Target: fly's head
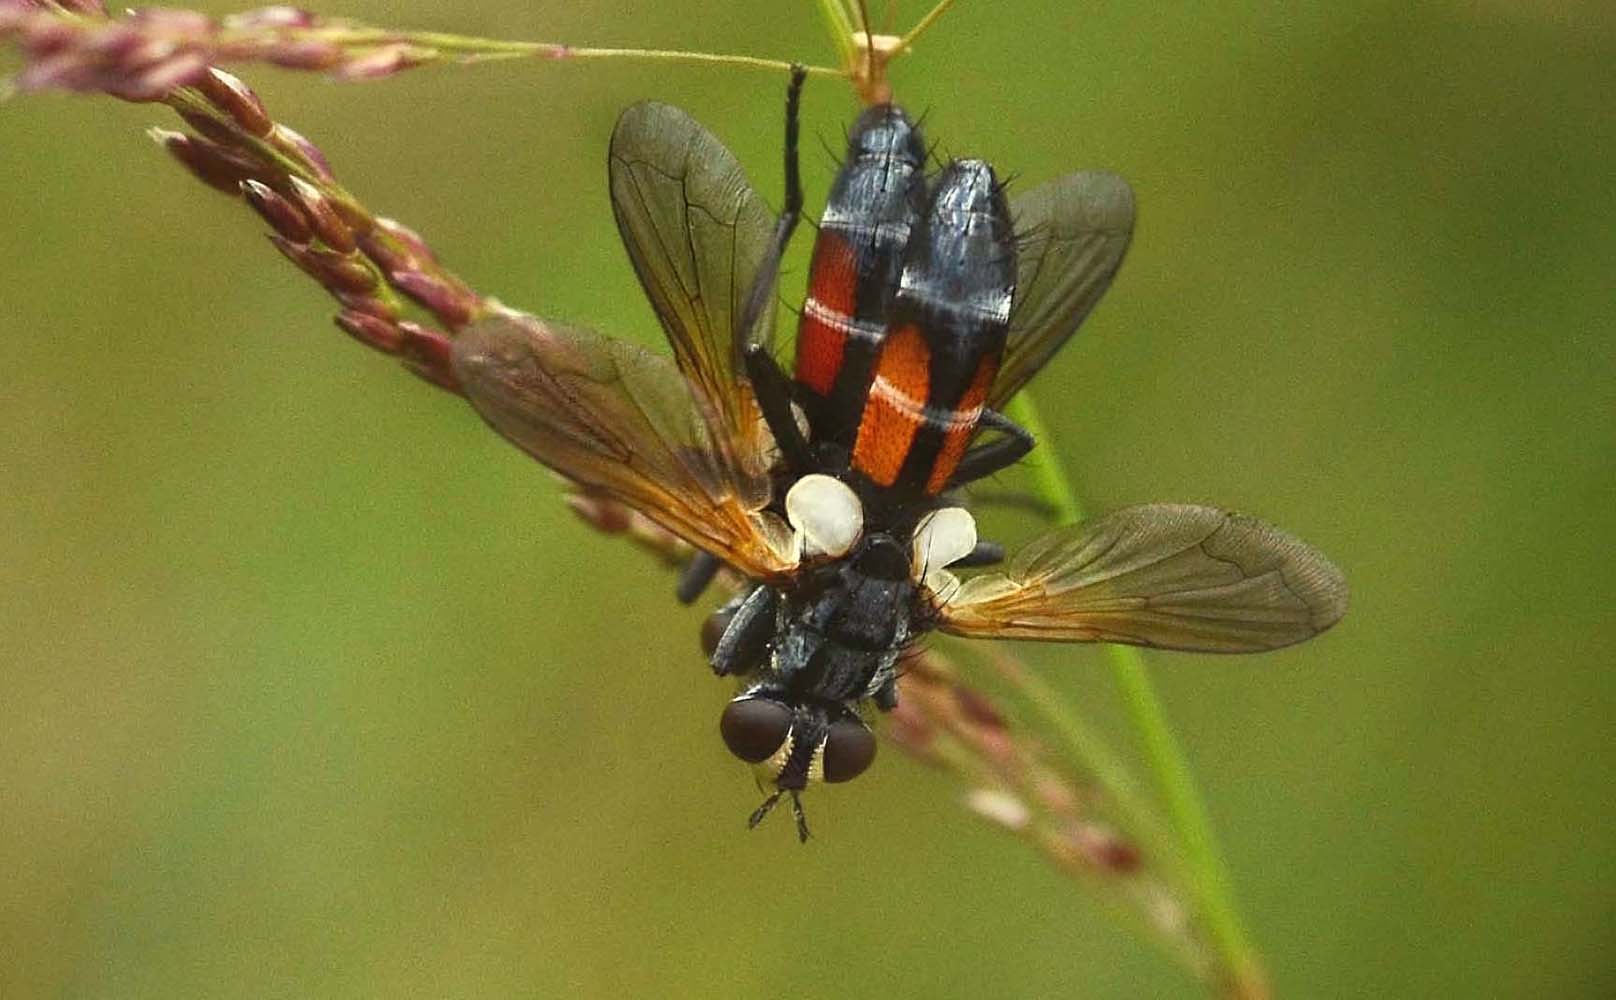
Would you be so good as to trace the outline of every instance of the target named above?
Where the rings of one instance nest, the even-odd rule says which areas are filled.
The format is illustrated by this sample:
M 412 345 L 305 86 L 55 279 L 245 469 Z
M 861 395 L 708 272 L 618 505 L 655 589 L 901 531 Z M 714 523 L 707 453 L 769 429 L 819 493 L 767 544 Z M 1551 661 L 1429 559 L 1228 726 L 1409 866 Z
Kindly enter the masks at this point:
M 875 757 L 875 737 L 856 710 L 845 702 L 800 698 L 776 684 L 765 682 L 751 686 L 728 704 L 721 718 L 720 730 L 727 747 L 738 758 L 757 767 L 761 776 L 782 791 L 798 793 L 815 783 L 841 783 L 856 777 L 867 769 Z
M 806 842 L 809 833 L 799 794 L 814 782 L 836 783 L 848 781 L 864 772 L 875 758 L 875 736 L 855 710 L 845 704 L 798 700 L 782 689 L 757 685 L 731 701 L 721 717 L 720 730 L 727 747 L 736 757 L 756 767 L 761 778 L 773 784 L 775 788 L 749 818 L 749 826 L 755 828 L 783 797 L 789 795 L 799 839 Z

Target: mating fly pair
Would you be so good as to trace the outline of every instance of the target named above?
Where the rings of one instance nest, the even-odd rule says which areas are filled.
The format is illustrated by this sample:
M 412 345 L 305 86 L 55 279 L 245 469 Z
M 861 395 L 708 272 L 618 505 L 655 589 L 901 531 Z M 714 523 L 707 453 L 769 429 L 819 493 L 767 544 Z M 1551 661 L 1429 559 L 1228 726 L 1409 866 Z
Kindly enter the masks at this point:
M 1207 507 L 1150 503 L 1049 532 L 1014 555 L 1003 568 L 962 580 L 949 569 L 998 561 L 950 491 L 1011 464 L 1033 446 L 1030 436 L 998 414 L 1090 313 L 1120 264 L 1132 231 L 1133 197 L 1123 180 L 1107 173 L 1072 173 L 1008 203 L 988 164 L 956 160 L 928 179 L 920 131 L 895 105 L 874 106 L 857 121 L 820 225 L 790 378 L 777 368 L 772 347 L 778 265 L 802 206 L 796 159 L 798 74 L 787 94 L 785 210 L 772 215 L 723 144 L 681 110 L 649 101 L 627 109 L 613 131 L 609 159 L 611 201 L 624 244 L 674 351 L 672 359 L 594 332 L 507 311 L 468 327 L 454 344 L 454 369 L 472 404 L 499 433 L 586 490 L 631 506 L 701 552 L 681 583 L 681 597 L 692 598 L 722 563 L 749 583 L 708 622 L 714 671 L 743 679 L 719 724 L 726 746 L 776 787 L 750 819 L 753 826 L 788 793 L 802 839 L 808 836 L 798 794 L 811 783 L 847 781 L 869 767 L 876 748 L 862 706 L 894 707 L 900 656 L 927 630 L 976 637 L 1123 643 L 1193 651 L 1248 652 L 1279 648 L 1319 634 L 1345 613 L 1343 577 L 1317 550 L 1257 520 Z

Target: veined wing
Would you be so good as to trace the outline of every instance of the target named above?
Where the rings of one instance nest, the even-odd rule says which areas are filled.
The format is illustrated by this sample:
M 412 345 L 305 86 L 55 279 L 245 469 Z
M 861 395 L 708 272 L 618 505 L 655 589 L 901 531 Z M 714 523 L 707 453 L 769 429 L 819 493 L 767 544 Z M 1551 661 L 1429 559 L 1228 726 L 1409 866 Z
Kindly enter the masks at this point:
M 942 600 L 940 629 L 957 635 L 1061 641 L 1096 641 L 1204 652 L 1253 652 L 1283 647 L 1317 635 L 1338 621 L 1346 611 L 1347 589 L 1342 573 L 1313 547 L 1261 521 L 1209 507 L 1149 503 L 1123 509 L 1089 523 L 1067 526 L 1040 537 L 1014 556 L 1006 571 L 973 577 Z
M 710 403 L 727 447 L 733 447 L 743 465 L 761 465 L 762 428 L 748 382 L 739 377 L 748 331 L 736 330 L 749 290 L 772 241 L 775 217 L 747 180 L 741 166 L 720 141 L 681 109 L 654 102 L 641 102 L 623 111 L 612 135 L 609 157 L 610 194 L 619 231 L 642 285 L 670 341 L 679 369 Z M 773 332 L 773 289 L 751 339 L 767 343 Z
M 1110 284 L 1130 244 L 1134 221 L 1134 201 L 1131 189 L 1122 177 L 1106 172 L 1078 172 L 1051 181 L 1014 200 L 1011 210 L 1022 242 L 1018 249 L 1017 286 L 1006 347 L 988 404 L 998 409 L 1034 376 L 1085 320 Z
M 506 311 L 475 323 L 460 333 L 453 346 L 453 368 L 474 408 L 504 437 L 565 477 L 628 504 L 699 549 L 715 554 L 745 575 L 758 579 L 777 579 L 795 566 L 789 532 L 778 518 L 762 510 L 769 497 L 769 480 L 738 467 L 725 448 L 718 447 L 700 395 L 689 386 L 671 360 L 632 343 Z

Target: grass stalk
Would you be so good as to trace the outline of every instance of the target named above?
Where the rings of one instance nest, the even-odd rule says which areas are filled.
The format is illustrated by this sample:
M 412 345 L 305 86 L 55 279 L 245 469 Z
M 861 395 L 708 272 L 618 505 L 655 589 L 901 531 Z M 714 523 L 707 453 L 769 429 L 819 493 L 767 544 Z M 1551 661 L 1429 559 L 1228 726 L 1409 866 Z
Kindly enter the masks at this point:
M 1104 646 L 1120 696 L 1183 851 L 1197 908 L 1226 971 L 1224 987 L 1230 996 L 1245 998 L 1267 997 L 1266 977 L 1236 908 L 1230 876 L 1220 855 L 1211 822 L 1192 775 L 1187 758 L 1167 718 L 1165 708 L 1152 684 L 1143 657 L 1136 648 L 1109 644 Z M 1029 394 L 1020 393 L 1009 403 L 1008 415 L 1044 444 L 1026 458 L 1038 494 L 1068 523 L 1081 520 L 1083 513 L 1075 490 L 1049 445 L 1049 435 Z

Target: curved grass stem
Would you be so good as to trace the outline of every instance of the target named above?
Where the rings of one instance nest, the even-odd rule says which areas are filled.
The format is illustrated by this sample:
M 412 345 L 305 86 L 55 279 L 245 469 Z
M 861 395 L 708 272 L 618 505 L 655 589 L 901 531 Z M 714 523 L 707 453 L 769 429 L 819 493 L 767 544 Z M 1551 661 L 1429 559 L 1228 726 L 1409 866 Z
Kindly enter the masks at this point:
M 939 0 L 900 40 L 894 50 L 893 56 L 900 54 L 911 48 L 914 44 L 953 4 L 955 0 Z
M 1224 989 L 1232 997 L 1255 998 L 1268 996 L 1265 972 L 1235 907 L 1231 879 L 1220 855 L 1209 818 L 1193 778 L 1187 758 L 1167 718 L 1165 709 L 1152 683 L 1142 655 L 1130 646 L 1106 645 L 1106 651 L 1116 685 L 1183 852 L 1197 909 L 1225 969 Z M 1026 460 L 1040 496 L 1057 510 L 1063 523 L 1080 520 L 1083 512 L 1073 486 L 1048 446 L 1033 451 Z M 1048 435 L 1030 395 L 1021 392 L 1008 405 L 1007 414 L 1039 441 L 1048 441 Z
M 605 58 L 659 62 L 685 62 L 717 66 L 789 72 L 793 65 L 790 61 L 737 54 L 715 53 L 686 50 L 576 46 L 558 43 L 497 39 L 427 31 L 399 31 L 367 27 L 325 29 L 310 35 L 341 46 L 361 46 L 405 43 L 440 52 L 462 62 L 471 62 L 518 58 L 599 59 Z M 833 67 L 812 65 L 804 67 L 810 75 L 843 76 L 843 71 Z
M 707 65 L 789 72 L 795 65 L 787 61 L 740 55 L 696 52 L 683 50 L 625 49 L 583 47 L 567 49 L 562 55 L 566 58 L 616 58 L 660 62 L 686 62 Z M 802 68 L 811 76 L 840 77 L 845 75 L 844 71 L 831 67 L 816 65 L 806 65 Z
M 839 60 L 844 65 L 849 65 L 854 57 L 853 22 L 843 0 L 817 0 L 817 5 L 838 53 Z

